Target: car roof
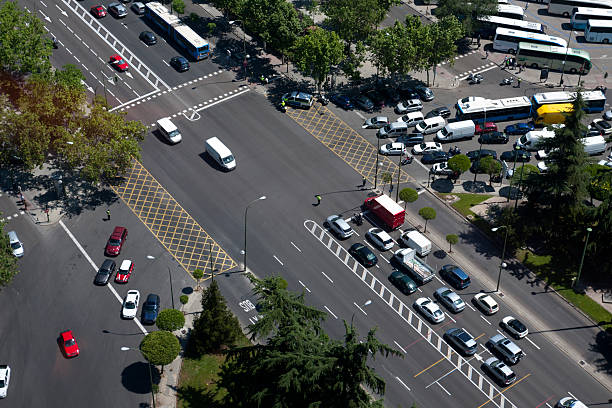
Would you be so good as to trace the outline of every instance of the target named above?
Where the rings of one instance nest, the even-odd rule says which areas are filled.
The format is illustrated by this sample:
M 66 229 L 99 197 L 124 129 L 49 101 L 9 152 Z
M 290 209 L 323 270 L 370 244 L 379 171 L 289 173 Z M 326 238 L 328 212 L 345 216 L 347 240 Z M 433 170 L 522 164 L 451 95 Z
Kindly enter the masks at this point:
M 121 264 L 120 269 L 129 269 L 132 263 L 132 261 L 130 260 L 123 260 Z
M 70 339 L 74 337 L 72 331 L 70 330 L 66 330 L 60 333 L 60 334 L 63 340 L 65 340 Z
M 149 294 L 147 297 L 146 302 L 155 302 L 155 303 L 159 302 L 159 296 L 156 294 Z
M 110 269 L 112 265 L 115 265 L 115 261 L 110 259 L 105 259 L 101 267 L 101 269 Z

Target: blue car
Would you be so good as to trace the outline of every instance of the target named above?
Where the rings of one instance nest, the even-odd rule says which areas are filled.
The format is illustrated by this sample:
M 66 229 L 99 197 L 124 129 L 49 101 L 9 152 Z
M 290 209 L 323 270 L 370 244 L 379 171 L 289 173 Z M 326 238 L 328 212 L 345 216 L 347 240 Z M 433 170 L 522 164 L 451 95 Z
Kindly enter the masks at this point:
M 516 123 L 518 124 L 509 125 L 505 127 L 504 132 L 505 133 L 509 135 L 523 135 L 530 131 L 534 130 L 534 128 L 533 124 L 529 123 Z
M 354 106 L 352 102 L 348 96 L 340 94 L 334 94 L 329 98 L 331 102 L 332 102 L 337 105 L 337 106 L 346 110 L 353 110 Z

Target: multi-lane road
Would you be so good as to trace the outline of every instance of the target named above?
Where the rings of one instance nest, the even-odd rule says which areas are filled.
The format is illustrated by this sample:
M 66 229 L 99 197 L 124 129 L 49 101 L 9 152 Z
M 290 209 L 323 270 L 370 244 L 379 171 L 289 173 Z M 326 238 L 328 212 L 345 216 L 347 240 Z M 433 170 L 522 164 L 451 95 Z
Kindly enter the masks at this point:
M 147 190 L 129 192 L 115 188 L 119 201 L 108 200 L 114 218 L 103 221 L 106 206 L 84 211 L 50 229 L 36 228 L 8 195 L 0 197 L 2 214 L 18 214 L 8 221 L 8 228 L 18 230 L 27 251 L 20 263 L 22 272 L 0 295 L 2 302 L 0 357 L 14 368 L 8 402 L 14 406 L 132 406 L 148 400 L 147 375 L 139 352 L 120 352 L 121 346 L 136 347 L 149 327 L 119 319 L 120 301 L 128 288 L 161 295 L 162 307 L 168 307 L 195 283 L 188 273 L 194 264 L 226 273 L 242 269 L 246 206 L 259 196 L 267 196 L 248 210 L 248 269 L 258 276 L 283 275 L 292 290 L 305 292 L 308 303 L 329 313 L 325 328 L 337 339 L 344 334 L 343 320 L 353 321 L 362 335 L 375 326 L 380 340 L 402 351 L 404 358 L 377 358 L 372 363 L 387 382 L 385 401 L 388 406 L 448 406 L 549 407 L 564 396 L 575 395 L 589 405 L 610 406 L 610 381 L 599 329 L 516 264 L 502 275 L 501 292 L 492 294 L 500 304 L 500 313 L 488 318 L 470 306 L 458 315 L 448 314 L 442 324 L 432 326 L 415 313 L 411 303 L 419 296 L 429 296 L 444 283 L 437 278 L 410 296 L 404 296 L 388 283 L 390 253 L 378 253 L 379 265 L 366 271 L 345 253 L 351 243 L 363 241 L 369 223 L 356 228 L 357 234 L 346 242 L 337 241 L 322 226 L 324 218 L 335 213 L 349 217 L 371 191 L 359 189 L 362 173 L 372 182 L 375 159 L 349 150 L 376 141 L 372 131 L 361 130 L 362 117 L 330 107 L 282 115 L 257 88 L 241 88 L 234 75 L 210 60 L 193 63 L 190 71 L 179 74 L 166 64 L 177 52 L 163 40 L 149 48 L 137 39 L 140 32 L 151 28 L 130 11 L 127 19 L 115 20 L 110 15 L 98 21 L 85 17 L 93 3 L 64 0 L 55 4 L 24 2 L 28 9 L 37 12 L 61 45 L 52 58 L 55 66 L 73 63 L 85 72 L 87 85 L 100 95 L 106 90 L 108 104 L 149 126 L 162 117 L 171 116 L 183 133 L 183 142 L 171 147 L 156 136 L 153 125 L 142 145 L 142 166 L 135 178 L 147 173 Z M 474 293 L 495 288 L 501 249 L 421 187 L 419 200 L 407 206 L 408 225 L 420 225 L 417 209 L 431 205 L 438 217 L 428 224 L 428 235 L 436 247 L 427 260 L 436 269 L 447 263 L 457 263 L 470 273 L 474 284 L 459 293 L 468 304 Z M 483 346 L 487 339 L 498 332 L 502 316 L 519 316 L 530 328 L 530 336 L 517 342 L 527 356 L 515 367 L 517 382 L 507 389 L 496 386 L 479 366 L 490 354 Z M 137 271 L 126 286 L 93 287 L 94 268 L 103 261 L 103 246 L 114 224 L 129 227 L 128 243 L 120 257 L 134 260 Z M 258 318 L 246 279 L 236 272 L 217 277 L 228 302 L 243 324 Z M 479 351 L 475 358 L 461 359 L 439 339 L 450 327 L 464 327 L 478 339 Z M 214 135 L 222 139 L 236 156 L 238 168 L 229 174 L 218 171 L 204 152 L 204 140 Z M 436 90 L 436 100 L 425 107 L 448 104 L 466 95 L 499 96 L 500 88 L 493 82 L 475 89 L 464 85 L 452 91 Z M 82 349 L 78 359 L 64 360 L 55 342 L 60 330 L 72 328 Z M 416 163 L 402 170 L 404 186 L 427 178 L 427 169 Z M 117 51 L 130 58 L 130 75 L 113 71 L 107 57 Z M 444 237 L 452 232 L 460 235 L 460 243 L 448 254 Z M 503 88 L 504 95 L 523 94 L 524 89 Z M 323 196 L 320 206 L 313 206 L 315 193 Z

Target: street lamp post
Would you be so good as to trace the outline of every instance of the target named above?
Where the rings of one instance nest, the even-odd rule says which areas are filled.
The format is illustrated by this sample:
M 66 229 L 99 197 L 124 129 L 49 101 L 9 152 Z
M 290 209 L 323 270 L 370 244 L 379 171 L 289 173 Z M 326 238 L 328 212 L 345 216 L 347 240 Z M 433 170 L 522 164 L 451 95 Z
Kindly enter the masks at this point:
M 509 230 L 508 225 L 503 225 L 505 226 L 495 227 L 490 230 L 494 232 L 499 230 L 500 229 L 505 228 L 506 230 L 503 247 L 501 259 L 498 276 L 497 283 L 496 292 L 500 291 L 499 290 L 501 277 L 502 269 L 506 267 L 507 265 L 504 261 L 507 241 Z
M 262 196 L 252 201 L 247 205 L 245 210 L 244 225 L 244 247 L 243 252 L 244 252 L 243 256 L 244 272 L 248 271 L 247 270 L 247 222 L 248 210 L 250 206 L 259 201 L 264 200 L 268 197 Z
M 378 188 L 377 187 L 377 178 L 379 163 L 379 158 L 380 142 L 380 138 L 377 133 L 377 142 L 376 159 L 375 176 L 375 180 L 374 189 Z
M 521 168 L 520 176 L 517 190 L 515 203 L 514 208 L 514 210 L 516 210 L 518 205 L 518 202 L 520 194 L 520 189 L 522 184 L 523 176 L 523 172 L 525 165 L 524 163 L 523 166 Z
M 247 64 L 246 43 L 246 34 L 244 29 L 244 25 L 242 20 L 233 20 L 229 21 L 229 24 L 232 25 L 238 22 L 240 23 L 241 28 L 243 32 L 243 63 L 245 80 L 246 82 L 247 78 Z
M 152 377 L 151 366 L 150 362 L 147 361 L 147 363 L 149 368 L 149 372 L 151 391 L 153 407 L 154 408 L 156 407 L 154 391 L 153 390 L 153 382 Z M 138 351 L 142 354 L 141 350 L 123 346 L 125 347 L 121 347 L 121 351 Z
M 476 168 L 474 170 L 474 178 L 473 182 L 472 191 L 476 191 L 476 184 L 478 172 L 480 165 L 482 146 L 482 138 L 480 138 L 480 143 L 478 157 L 478 164 Z M 483 128 L 486 127 L 486 109 L 484 109 L 484 115 Z
M 592 232 L 592 228 L 589 227 L 586 229 L 587 233 L 585 243 L 579 266 L 577 277 L 572 286 L 573 287 L 577 284 L 580 278 L 581 273 L 582 269 L 588 242 L 590 233 Z
M 396 197 L 396 203 L 399 199 L 399 192 L 400 182 L 401 168 L 401 164 L 403 156 L 403 154 L 401 154 L 397 157 L 399 157 L 398 164 L 397 180 Z
M 574 30 L 570 29 L 566 50 L 566 51 L 562 65 L 562 72 L 561 74 L 559 86 L 562 86 L 564 82 L 563 81 L 563 80 L 568 53 L 570 46 L 572 33 L 573 31 Z
M 514 149 L 514 162 L 512 171 L 512 175 L 510 179 L 508 196 L 507 197 L 507 201 L 508 203 L 510 199 L 510 195 L 512 191 L 512 181 L 514 176 L 516 165 L 517 160 L 518 156 L 518 152 L 520 149 L 520 147 L 519 146 L 515 146 Z

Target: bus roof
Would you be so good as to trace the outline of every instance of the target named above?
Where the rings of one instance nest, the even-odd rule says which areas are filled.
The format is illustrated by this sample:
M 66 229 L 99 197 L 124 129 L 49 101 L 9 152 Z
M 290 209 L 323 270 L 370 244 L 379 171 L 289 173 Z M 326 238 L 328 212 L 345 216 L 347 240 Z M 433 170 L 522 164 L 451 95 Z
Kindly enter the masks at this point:
M 559 112 L 564 113 L 572 112 L 574 108 L 572 103 L 564 103 L 560 104 L 551 104 L 542 106 L 536 110 L 539 117 L 543 114 Z
M 167 24 L 170 26 L 175 26 L 173 25 L 181 24 L 179 17 L 171 14 L 165 6 L 158 2 L 145 3 L 145 7 L 149 9 L 156 15 L 160 18 Z
M 563 44 L 564 47 L 568 44 L 564 39 L 557 37 L 544 34 L 524 31 L 509 29 L 502 27 L 498 27 L 496 30 L 496 34 L 498 33 L 504 35 L 508 35 L 524 37 L 528 39 L 549 40 Z
M 612 25 L 612 21 L 610 20 L 605 20 L 589 19 L 587 23 L 588 26 L 593 27 L 611 27 Z
M 612 9 L 597 8 L 583 7 L 577 7 L 574 12 L 572 16 L 572 17 L 577 14 L 579 14 L 591 16 L 608 15 L 612 15 Z
M 520 53 L 520 49 L 529 49 L 537 51 L 548 52 L 559 54 L 565 54 L 583 57 L 590 60 L 590 56 L 589 53 L 583 50 L 579 49 L 554 46 L 537 44 L 525 42 L 519 42 L 518 48 Z
M 498 24 L 514 26 L 518 28 L 528 29 L 535 31 L 544 31 L 542 24 L 535 22 L 513 19 L 505 17 L 495 16 L 484 16 L 478 19 L 484 22 L 489 22 L 494 24 Z
M 177 32 L 181 35 L 194 46 L 198 48 L 209 45 L 208 41 L 203 39 L 189 27 L 184 25 L 175 27 Z
M 537 105 L 560 103 L 566 103 L 572 101 L 576 98 L 576 92 L 564 92 L 560 91 L 556 92 L 538 93 L 534 94 L 532 98 Z M 605 100 L 606 98 L 602 91 L 596 90 L 598 91 L 591 91 L 581 92 L 582 97 L 585 101 L 594 100 Z
M 516 5 L 506 4 L 497 4 L 497 9 L 499 13 L 510 13 L 519 15 L 523 15 L 524 11 L 522 7 Z
M 464 113 L 475 111 L 485 110 L 484 109 L 493 111 L 494 110 L 526 106 L 531 106 L 531 102 L 528 96 L 520 96 L 516 97 L 495 100 L 487 99 L 463 103 L 459 105 L 460 110 Z

